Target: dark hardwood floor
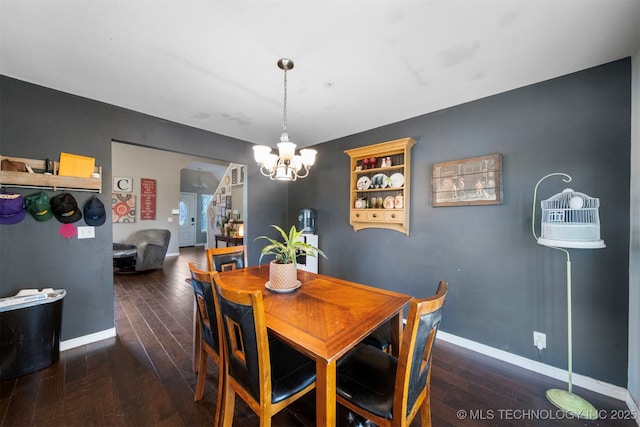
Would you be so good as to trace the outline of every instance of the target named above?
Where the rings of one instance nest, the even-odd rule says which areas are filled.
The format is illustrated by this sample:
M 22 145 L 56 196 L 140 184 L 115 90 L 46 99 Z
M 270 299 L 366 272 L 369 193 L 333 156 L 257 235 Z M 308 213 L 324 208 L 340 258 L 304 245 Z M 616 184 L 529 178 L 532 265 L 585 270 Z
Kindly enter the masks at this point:
M 203 248 L 185 248 L 179 257 L 167 258 L 164 269 L 140 274 L 114 275 L 116 337 L 63 352 L 58 363 L 35 373 L 0 382 L 0 426 L 210 426 L 213 421 L 218 369 L 210 362 L 204 400 L 193 402 L 195 379 L 191 361 L 193 293 L 185 278 L 189 277 L 188 261 L 205 265 Z M 556 410 L 545 398 L 545 391 L 550 387 L 565 388 L 566 384 L 444 342 L 436 342 L 432 374 L 432 418 L 434 427 L 468 426 L 637 426 L 623 402 L 577 388 L 575 392 L 588 400 L 601 411 L 602 419 L 591 421 L 573 419 Z M 314 392 L 274 417 L 274 426 L 313 426 L 315 421 Z M 258 426 L 258 420 L 241 400 L 237 399 L 234 426 Z M 338 426 L 355 425 L 343 408 L 338 406 Z

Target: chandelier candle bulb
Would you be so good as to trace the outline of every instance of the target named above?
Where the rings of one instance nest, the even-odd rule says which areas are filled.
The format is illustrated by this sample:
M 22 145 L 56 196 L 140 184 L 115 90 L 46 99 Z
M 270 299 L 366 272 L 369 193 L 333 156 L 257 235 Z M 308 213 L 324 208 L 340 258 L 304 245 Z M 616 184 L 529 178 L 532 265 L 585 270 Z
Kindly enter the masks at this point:
M 277 144 L 279 151 L 279 157 L 284 160 L 292 160 L 294 156 L 295 152 L 296 144 L 295 144 L 291 142 L 281 142 Z

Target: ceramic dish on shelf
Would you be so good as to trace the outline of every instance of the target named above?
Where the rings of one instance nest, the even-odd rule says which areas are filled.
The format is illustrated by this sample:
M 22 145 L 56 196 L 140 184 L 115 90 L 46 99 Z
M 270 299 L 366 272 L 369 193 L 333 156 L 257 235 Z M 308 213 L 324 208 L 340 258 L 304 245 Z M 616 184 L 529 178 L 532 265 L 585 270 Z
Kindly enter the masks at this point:
M 394 173 L 389 177 L 390 185 L 391 188 L 398 188 L 403 186 L 404 182 L 404 175 L 401 173 Z
M 383 207 L 386 209 L 393 209 L 395 205 L 395 198 L 392 196 L 386 196 L 383 203 Z
M 276 288 L 272 288 L 270 282 L 270 281 L 265 282 L 265 287 L 271 291 L 273 292 L 280 293 L 287 293 L 292 292 L 301 287 L 301 283 L 298 279 L 298 281 L 296 281 L 296 286 L 289 288 L 282 289 Z
M 389 186 L 389 177 L 384 174 L 381 173 L 377 174 L 372 177 L 372 181 L 371 183 L 374 188 L 385 188 Z
M 365 190 L 371 187 L 371 180 L 368 176 L 363 176 L 358 179 L 357 184 L 357 189 L 360 190 Z

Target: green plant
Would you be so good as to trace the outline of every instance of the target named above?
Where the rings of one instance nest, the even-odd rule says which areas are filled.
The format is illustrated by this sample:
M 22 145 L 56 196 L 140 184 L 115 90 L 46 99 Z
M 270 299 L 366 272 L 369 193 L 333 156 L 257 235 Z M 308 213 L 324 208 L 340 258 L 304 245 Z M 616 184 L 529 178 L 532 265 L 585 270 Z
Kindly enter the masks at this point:
M 293 263 L 296 267 L 296 257 L 302 255 L 315 257 L 319 254 L 326 259 L 326 255 L 318 248 L 310 244 L 304 242 L 300 237 L 305 229 L 298 231 L 295 226 L 292 226 L 288 234 L 281 228 L 275 225 L 270 226 L 279 231 L 285 242 L 278 241 L 266 236 L 259 236 L 254 240 L 263 239 L 269 241 L 269 244 L 263 247 L 261 253 L 259 263 L 260 263 L 264 255 L 275 255 L 275 261 L 282 264 Z

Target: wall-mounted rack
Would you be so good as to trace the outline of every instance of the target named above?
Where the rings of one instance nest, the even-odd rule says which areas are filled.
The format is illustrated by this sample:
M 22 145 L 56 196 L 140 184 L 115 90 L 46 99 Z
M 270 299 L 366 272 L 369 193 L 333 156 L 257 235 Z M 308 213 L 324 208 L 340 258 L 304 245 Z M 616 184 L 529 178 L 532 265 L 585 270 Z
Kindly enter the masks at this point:
M 34 159 L 4 156 L 0 156 L 0 160 L 7 159 L 14 161 L 23 162 L 36 172 L 32 173 L 28 172 L 19 172 L 0 170 L 0 187 L 8 187 L 29 188 L 76 191 L 85 191 L 101 193 L 102 187 L 102 166 L 95 166 L 94 171 L 98 177 L 96 178 L 88 178 L 56 175 L 59 167 L 59 162 L 53 161 L 53 173 L 49 174 L 43 172 L 46 170 L 46 161 Z

